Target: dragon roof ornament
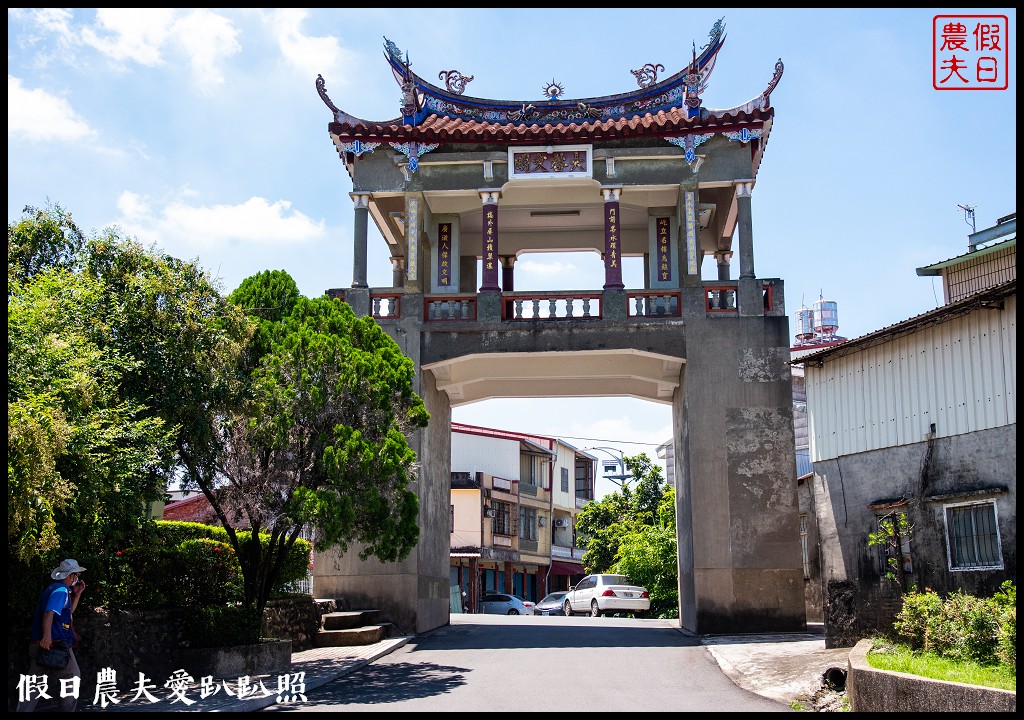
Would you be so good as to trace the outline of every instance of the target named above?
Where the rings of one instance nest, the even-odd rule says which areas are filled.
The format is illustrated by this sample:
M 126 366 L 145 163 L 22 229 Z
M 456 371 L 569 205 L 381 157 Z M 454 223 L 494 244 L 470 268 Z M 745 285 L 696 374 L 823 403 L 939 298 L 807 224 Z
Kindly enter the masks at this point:
M 691 107 L 699 102 L 699 95 L 706 87 L 718 53 L 724 44 L 725 30 L 724 18 L 719 18 L 708 34 L 708 42 L 681 71 L 661 81 L 657 82 L 657 70 L 664 69 L 662 65 L 650 65 L 633 72 L 640 88 L 630 92 L 593 98 L 571 99 L 564 97 L 560 84 L 553 81 L 545 86 L 545 99 L 540 101 L 505 101 L 464 96 L 465 85 L 475 77 L 451 71 L 443 72 L 438 76 L 448 87 L 442 88 L 427 81 L 412 71 L 408 53 L 404 53 L 395 43 L 385 37 L 385 56 L 402 91 L 401 106 L 402 124 L 415 126 L 431 115 L 477 122 L 520 124 L 527 121 L 541 125 L 615 119 L 664 111 L 683 106 L 689 97 Z

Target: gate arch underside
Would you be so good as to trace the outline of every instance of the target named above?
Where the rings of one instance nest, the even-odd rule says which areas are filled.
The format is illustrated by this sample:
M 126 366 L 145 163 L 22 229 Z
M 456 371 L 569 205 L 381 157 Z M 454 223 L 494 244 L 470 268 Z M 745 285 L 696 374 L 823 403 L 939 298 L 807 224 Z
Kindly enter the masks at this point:
M 621 350 L 599 350 L 540 352 L 475 353 L 422 365 L 422 369 L 432 373 L 438 390 L 446 394 L 452 407 L 495 398 L 631 397 L 669 404 L 680 385 L 684 359 L 650 352 L 625 349 Z

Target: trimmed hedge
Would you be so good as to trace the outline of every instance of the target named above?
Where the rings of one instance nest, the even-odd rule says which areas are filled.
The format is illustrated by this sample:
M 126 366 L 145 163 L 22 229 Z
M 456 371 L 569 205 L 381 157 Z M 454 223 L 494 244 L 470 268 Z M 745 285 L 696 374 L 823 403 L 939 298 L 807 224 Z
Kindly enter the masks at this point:
M 105 578 L 99 577 L 99 593 L 94 595 L 94 604 L 104 604 L 112 609 L 127 608 L 142 608 L 155 609 L 225 605 L 242 600 L 242 572 L 235 553 L 228 541 L 228 533 L 221 527 L 189 522 L 169 521 L 155 521 L 156 532 L 153 544 L 119 550 L 109 560 Z M 286 558 L 272 597 L 283 594 L 285 586 L 307 577 L 311 545 L 307 540 L 298 539 Z M 238 539 L 243 548 L 252 540 L 250 531 L 238 531 Z M 270 537 L 261 533 L 260 540 L 265 550 Z

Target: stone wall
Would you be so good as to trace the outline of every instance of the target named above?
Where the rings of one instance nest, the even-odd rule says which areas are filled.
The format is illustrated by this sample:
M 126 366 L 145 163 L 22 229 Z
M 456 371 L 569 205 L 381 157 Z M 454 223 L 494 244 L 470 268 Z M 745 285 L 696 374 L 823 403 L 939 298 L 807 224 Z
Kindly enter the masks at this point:
M 109 611 L 103 608 L 78 611 L 75 615 L 75 628 L 81 640 L 74 653 L 82 671 L 80 704 L 91 700 L 95 692 L 97 674 L 101 669 L 110 668 L 116 671 L 119 685 L 124 689 L 137 682 L 139 673 L 143 673 L 160 688 L 173 671 L 179 668 L 182 655 L 179 651 L 187 647 L 182 623 L 188 609 L 162 610 L 127 610 Z M 310 595 L 270 601 L 265 612 L 265 636 L 291 640 L 293 652 L 311 648 L 324 613 L 342 609 L 343 602 L 314 600 Z M 27 641 L 28 627 L 11 626 L 8 638 L 8 708 L 13 710 L 17 702 L 17 686 L 21 674 L 28 671 Z

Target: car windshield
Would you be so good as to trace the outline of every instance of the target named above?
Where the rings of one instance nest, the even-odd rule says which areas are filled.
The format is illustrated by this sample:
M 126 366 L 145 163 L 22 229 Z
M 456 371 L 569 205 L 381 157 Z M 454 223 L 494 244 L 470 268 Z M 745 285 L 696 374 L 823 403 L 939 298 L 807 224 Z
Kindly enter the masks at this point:
M 541 601 L 541 603 L 552 602 L 559 600 L 564 597 L 567 593 L 563 591 L 547 594 Z
M 628 578 L 623 575 L 605 575 L 603 579 L 603 584 L 608 585 L 629 585 L 631 584 Z

